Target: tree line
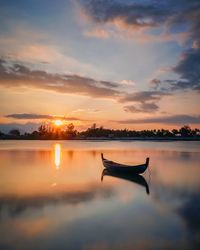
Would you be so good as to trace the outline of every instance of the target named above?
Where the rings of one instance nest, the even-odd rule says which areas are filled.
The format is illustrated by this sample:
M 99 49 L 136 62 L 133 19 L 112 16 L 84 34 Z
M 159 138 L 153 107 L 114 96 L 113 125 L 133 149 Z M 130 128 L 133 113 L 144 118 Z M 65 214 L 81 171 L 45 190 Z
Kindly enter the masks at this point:
M 18 129 L 13 129 L 8 132 L 10 133 L 5 134 L 0 131 L 0 138 L 3 139 L 62 139 L 66 140 L 71 139 L 88 139 L 103 138 L 108 139 L 123 138 L 183 138 L 189 137 L 196 138 L 200 138 L 200 130 L 196 128 L 194 129 L 190 128 L 187 124 L 179 129 L 174 129 L 170 130 L 164 129 L 142 130 L 140 131 L 125 129 L 107 129 L 101 126 L 97 127 L 95 123 L 89 128 L 84 131 L 80 132 L 77 131 L 72 123 L 69 123 L 64 129 L 59 127 L 52 127 L 47 125 L 43 125 L 39 126 L 38 130 L 36 130 L 31 133 L 27 133 L 21 134 Z

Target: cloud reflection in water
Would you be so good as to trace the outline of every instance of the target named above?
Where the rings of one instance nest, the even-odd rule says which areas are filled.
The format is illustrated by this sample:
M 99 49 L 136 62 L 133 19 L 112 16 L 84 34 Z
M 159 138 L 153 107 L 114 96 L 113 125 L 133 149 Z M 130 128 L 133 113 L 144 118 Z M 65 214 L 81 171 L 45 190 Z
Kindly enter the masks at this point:
M 71 146 L 76 142 L 71 142 L 65 146 L 65 142 L 60 142 L 60 147 L 51 142 L 45 142 L 49 149 L 38 150 L 0 151 L 0 156 L 3 163 L 1 167 L 0 192 L 0 249 L 14 249 L 19 242 L 21 248 L 38 249 L 102 249 L 166 249 L 198 249 L 200 231 L 198 211 L 200 181 L 199 154 L 195 146 L 195 152 L 189 152 L 187 143 L 164 144 L 166 148 L 159 148 L 164 143 L 134 142 L 134 145 L 128 142 L 113 142 L 112 150 L 107 149 L 111 142 L 102 142 L 95 143 L 81 142 L 85 150 Z M 128 181 L 107 177 L 103 185 L 99 180 L 102 170 L 102 163 L 100 157 L 100 151 L 106 152 L 112 158 L 126 163 L 143 160 L 148 153 L 152 160 L 151 168 L 152 172 L 150 185 L 151 195 L 147 196 L 142 188 L 130 182 L 131 181 L 143 186 L 147 189 L 145 182 L 137 179 Z M 178 152 L 176 146 L 180 144 L 182 148 Z M 52 181 L 56 181 L 57 185 L 52 187 Z M 140 149 L 144 144 L 146 148 Z M 59 171 L 55 170 L 59 166 Z M 131 179 L 125 177 L 121 179 Z

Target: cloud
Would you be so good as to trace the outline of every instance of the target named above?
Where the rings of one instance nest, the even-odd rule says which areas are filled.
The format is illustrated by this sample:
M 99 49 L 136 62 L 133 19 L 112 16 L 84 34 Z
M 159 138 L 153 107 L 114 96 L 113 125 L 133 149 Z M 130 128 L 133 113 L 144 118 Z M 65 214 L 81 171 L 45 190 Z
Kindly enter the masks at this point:
M 165 23 L 171 26 L 176 24 L 180 24 L 184 21 L 193 22 L 198 16 L 198 9 L 200 5 L 198 0 L 193 0 L 189 1 L 181 0 L 174 1 L 170 0 L 166 0 L 165 2 L 157 1 L 131 1 L 113 0 L 109 1 L 103 0 L 79 0 L 79 2 L 85 15 L 89 18 L 95 23 L 100 24 L 110 23 L 114 25 L 117 25 L 116 21 L 120 19 L 126 29 L 128 25 L 134 28 L 150 27 L 151 28 L 160 26 Z M 190 28 L 193 29 L 193 27 Z
M 197 11 L 200 5 L 198 0 L 184 1 L 179 0 L 175 1 L 170 0 L 164 1 L 130 1 L 114 0 L 110 1 L 88 0 L 78 0 L 84 14 L 85 19 L 90 21 L 91 32 L 87 32 L 92 36 L 101 37 L 94 27 L 98 26 L 98 30 L 101 30 L 101 34 L 106 34 L 106 37 L 120 32 L 124 35 L 126 33 L 131 34 L 137 40 L 149 42 L 164 41 L 176 41 L 180 43 L 185 42 L 192 33 L 193 33 L 197 26 L 193 25 L 196 21 L 198 15 Z M 189 24 L 188 27 L 188 31 L 173 31 L 173 27 L 178 25 L 182 28 L 185 23 Z M 158 28 L 162 28 L 160 32 L 156 32 L 155 36 L 151 31 Z M 91 28 L 91 22 L 95 25 Z
M 119 99 L 119 101 L 123 103 L 124 102 L 138 102 L 142 103 L 150 101 L 158 101 L 164 96 L 172 95 L 170 93 L 158 91 L 141 91 L 139 92 L 130 93 L 126 94 Z
M 185 50 L 176 66 L 172 67 L 172 71 L 176 73 L 181 77 L 177 80 L 176 78 L 170 85 L 171 90 L 185 89 L 200 90 L 200 7 L 200 0 L 180 0 L 174 1 L 170 0 L 162 1 L 155 1 L 151 0 L 147 1 L 128 1 L 114 0 L 110 1 L 88 0 L 79 0 L 82 10 L 94 26 L 98 25 L 108 36 L 109 32 L 112 35 L 125 37 L 124 32 L 132 34 L 135 41 L 152 42 L 163 41 L 161 42 L 176 41 L 182 45 L 187 43 L 191 48 Z M 156 89 L 160 83 L 158 78 L 156 83 L 154 80 L 152 83 Z
M 133 113 L 144 112 L 154 112 L 158 110 L 159 109 L 158 105 L 152 102 L 150 103 L 142 103 L 138 106 L 133 105 L 129 105 L 124 107 L 124 111 Z
M 97 113 L 102 112 L 98 109 L 88 108 L 86 109 L 77 109 L 72 111 L 71 113 L 83 113 L 81 112 L 85 113 L 89 113 L 94 114 L 92 113 Z
M 182 125 L 187 124 L 200 124 L 200 116 L 184 115 L 172 115 L 170 116 L 163 116 L 151 118 L 139 119 L 131 119 L 116 121 L 117 123 L 124 124 L 144 124 L 157 123 L 170 124 L 174 124 L 174 125 L 178 124 Z
M 14 63 L 10 61 L 6 61 L 0 58 L 0 86 L 9 88 L 14 87 L 20 87 L 35 88 L 53 91 L 61 93 L 74 94 L 83 95 L 92 97 L 103 98 L 111 98 L 113 99 L 122 93 L 116 89 L 121 85 L 113 82 L 103 81 L 99 81 L 91 78 L 83 77 L 78 75 L 62 74 L 54 74 L 41 70 L 33 70 L 28 67 L 18 63 Z
M 121 83 L 127 85 L 133 85 L 131 86 L 136 85 L 134 84 L 136 83 L 131 80 L 127 80 L 125 79 L 120 82 Z
M 103 23 L 110 22 L 114 23 L 118 19 L 123 20 L 123 24 L 141 27 L 147 26 L 150 27 L 156 26 L 158 21 L 163 22 L 168 13 L 168 10 L 160 7 L 159 5 L 153 5 L 141 3 L 133 3 L 125 1 L 118 1 L 114 0 L 110 1 L 88 0 L 83 0 L 78 2 L 80 2 L 84 9 L 85 14 L 89 16 L 94 22 L 99 23 Z
M 189 50 L 182 54 L 182 57 L 178 64 L 173 68 L 174 72 L 178 73 L 180 75 L 180 79 L 178 80 L 172 81 L 171 85 L 172 89 L 187 89 L 200 90 L 200 50 L 199 48 L 195 49 L 193 49 Z
M 54 117 L 50 115 L 34 114 L 22 113 L 20 114 L 12 114 L 6 115 L 4 116 L 8 118 L 21 119 L 51 119 Z
M 175 79 L 166 79 L 162 80 L 156 79 L 158 78 L 154 79 L 149 82 L 154 85 L 154 89 L 163 89 L 163 87 L 169 91 L 182 90 L 191 90 L 195 91 L 200 92 L 200 48 L 192 48 L 187 50 L 182 53 L 180 59 L 177 64 L 173 67 L 171 67 L 171 70 L 175 73 L 179 75 L 179 77 Z
M 14 63 L 11 61 L 7 61 L 0 58 L 0 86 L 8 88 L 16 87 L 19 88 L 23 87 L 30 88 L 34 88 L 57 92 L 64 94 L 73 94 L 86 96 L 98 98 L 108 98 L 121 103 L 131 102 L 135 102 L 140 104 L 140 111 L 148 112 L 148 110 L 156 110 L 158 106 L 153 102 L 161 100 L 161 98 L 170 94 L 166 92 L 158 91 L 144 91 L 129 93 L 120 90 L 121 84 L 113 82 L 98 80 L 86 77 L 76 75 L 62 74 L 54 74 L 41 70 L 34 70 L 29 67 L 19 63 Z M 8 118 L 25 119 L 51 119 L 56 118 L 50 115 L 36 114 L 26 114 L 11 114 L 7 115 Z M 59 117 L 63 119 L 65 118 Z M 70 117 L 66 117 L 67 119 Z
M 199 48 L 200 42 L 200 2 L 196 0 L 197 1 L 193 0 L 193 1 L 188 1 L 189 6 L 191 2 L 192 7 L 185 11 L 175 18 L 175 21 L 182 22 L 182 24 L 185 20 L 189 25 L 189 33 L 191 45 L 191 48 L 190 48 L 186 50 L 182 53 L 179 61 L 176 66 L 175 66 L 171 69 L 181 77 L 177 80 L 171 81 L 170 85 L 172 90 L 185 89 L 190 89 L 199 91 L 200 89 L 200 46 Z
M 150 83 L 153 87 L 153 89 L 156 89 L 154 90 L 158 89 L 159 85 L 160 87 L 161 82 L 162 81 L 156 78 L 155 78 L 151 80 Z
M 43 66 L 48 63 L 48 68 L 55 72 L 71 72 L 82 75 L 87 74 L 98 75 L 99 71 L 94 65 L 88 63 L 82 62 L 71 56 L 66 53 L 67 46 L 65 43 L 65 51 L 60 47 L 48 42 L 53 40 L 46 32 L 34 28 L 34 27 L 17 22 L 11 25 L 10 24 L 6 34 L 1 34 L 0 39 L 0 56 L 14 60 L 22 62 L 27 62 L 30 64 L 43 64 Z
M 57 119 L 68 120 L 72 120 L 76 121 L 81 119 L 74 117 L 57 116 L 49 115 L 40 114 L 26 113 L 20 113 L 18 114 L 12 114 L 6 115 L 4 116 L 8 118 L 21 119 L 25 119 L 29 120 L 28 119 L 32 120 L 37 119 L 50 119 L 48 120 Z

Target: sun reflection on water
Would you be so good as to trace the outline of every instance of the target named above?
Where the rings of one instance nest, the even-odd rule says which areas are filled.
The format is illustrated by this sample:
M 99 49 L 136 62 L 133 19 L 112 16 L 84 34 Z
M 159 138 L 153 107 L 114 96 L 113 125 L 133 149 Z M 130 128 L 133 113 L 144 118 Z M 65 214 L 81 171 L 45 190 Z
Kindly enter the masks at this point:
M 61 145 L 58 143 L 56 143 L 54 147 L 54 161 L 57 171 L 60 167 L 61 159 Z

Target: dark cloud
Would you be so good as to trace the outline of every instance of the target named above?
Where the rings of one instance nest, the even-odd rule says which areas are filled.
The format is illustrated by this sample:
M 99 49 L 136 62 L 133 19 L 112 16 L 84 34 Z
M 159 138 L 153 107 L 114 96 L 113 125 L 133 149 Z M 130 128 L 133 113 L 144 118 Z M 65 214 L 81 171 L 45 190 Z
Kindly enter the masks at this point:
M 138 106 L 132 105 L 125 106 L 124 109 L 127 112 L 135 113 L 142 112 L 154 112 L 158 110 L 159 109 L 158 105 L 152 102 L 150 103 L 142 103 Z
M 40 70 L 32 70 L 28 67 L 21 64 L 9 62 L 1 59 L 0 62 L 0 85 L 8 88 L 11 87 L 25 87 L 36 88 L 54 91 L 61 93 L 76 94 L 94 97 L 103 98 L 113 98 L 121 93 L 117 89 L 120 85 L 116 83 L 112 82 L 100 81 L 89 78 L 76 75 L 57 74 L 53 74 Z
M 184 52 L 181 54 L 181 58 L 175 67 L 171 68 L 175 73 L 179 74 L 180 78 L 177 80 L 172 81 L 170 85 L 172 89 L 172 90 L 185 89 L 190 89 L 199 91 L 200 89 L 200 17 L 200 1 L 187 1 L 190 6 L 190 2 L 194 5 L 186 11 L 183 12 L 178 16 L 174 19 L 174 22 L 178 21 L 183 23 L 185 20 L 188 24 L 189 28 L 188 34 L 189 32 L 189 38 L 192 45 L 190 49 L 188 49 Z
M 73 120 L 80 120 L 79 118 L 73 117 L 56 116 L 48 115 L 40 114 L 24 113 L 21 113 L 17 114 L 11 114 L 4 116 L 8 118 L 21 119 L 48 119 L 50 120 L 55 119 L 70 120 L 70 121 Z
M 152 32 L 155 27 L 161 28 L 166 35 L 177 34 L 181 32 L 185 32 L 188 44 L 191 48 L 186 50 L 182 55 L 180 60 L 176 66 L 171 69 L 176 73 L 179 74 L 180 78 L 174 81 L 169 85 L 171 90 L 182 89 L 190 89 L 200 91 L 200 13 L 200 0 L 178 0 L 174 1 L 172 0 L 160 1 L 156 0 L 142 1 L 127 1 L 113 0 L 109 1 L 103 0 L 79 0 L 86 14 L 96 23 L 103 25 L 108 23 L 114 26 L 119 26 L 118 20 L 123 24 L 119 28 L 127 30 L 131 27 L 136 30 L 145 27 L 146 34 L 151 34 L 154 36 Z M 155 89 L 160 85 L 159 79 L 152 79 Z M 159 34 L 155 33 L 155 37 Z
M 134 1 L 136 0 L 129 1 L 109 0 L 111 1 L 103 0 L 79 0 L 79 2 L 83 8 L 85 12 L 93 21 L 101 24 L 110 22 L 115 24 L 114 20 L 122 20 L 126 24 L 135 28 L 146 27 L 157 27 L 162 25 L 166 23 L 171 27 L 178 24 L 182 24 L 184 21 L 192 23 L 196 22 L 196 18 L 198 15 L 197 11 L 200 6 L 199 1 L 195 0 L 188 1 L 186 0 L 178 0 L 174 1 L 170 0 L 162 1 Z M 194 24 L 191 28 L 191 32 L 196 28 Z M 126 26 L 123 27 L 126 28 Z
M 199 90 L 200 86 L 200 50 L 199 48 L 197 49 L 193 49 L 189 50 L 184 53 L 183 52 L 182 58 L 177 65 L 173 68 L 174 72 L 178 73 L 180 75 L 180 79 L 176 81 L 176 80 L 171 82 L 171 85 L 172 89 L 188 89 Z
M 124 124 L 132 124 L 155 123 L 172 124 L 178 124 L 182 125 L 187 124 L 200 124 L 200 116 L 180 115 L 172 115 L 170 116 L 163 116 L 151 118 L 139 119 L 131 119 L 116 121 L 117 123 Z
M 173 8 L 167 10 L 167 5 L 159 4 L 154 4 L 148 3 L 148 4 L 140 2 L 130 1 L 121 1 L 113 0 L 109 1 L 103 0 L 81 0 L 79 1 L 84 8 L 85 13 L 94 21 L 98 23 L 102 23 L 111 22 L 120 18 L 125 23 L 129 25 L 137 26 L 141 27 L 145 26 L 152 27 L 159 25 L 159 23 L 165 21 L 167 15 L 169 15 L 169 11 L 174 12 Z
M 172 95 L 166 92 L 156 91 L 139 91 L 141 92 L 137 92 L 125 94 L 119 98 L 119 102 L 124 103 L 128 102 L 132 102 L 137 103 L 136 105 L 134 104 L 125 106 L 124 109 L 126 112 L 130 112 L 134 113 L 139 112 L 154 112 L 158 110 L 159 108 L 159 107 L 156 102 L 160 101 L 164 95 L 165 96 Z
M 176 66 L 172 67 L 173 72 L 177 73 L 180 77 L 179 78 L 174 80 L 172 79 L 167 79 L 162 81 L 162 82 L 168 89 L 169 90 L 193 90 L 199 92 L 200 92 L 200 49 L 198 48 L 192 48 L 182 53 L 181 58 L 179 61 Z M 159 84 L 158 87 L 162 87 L 164 85 Z
M 170 94 L 166 92 L 156 91 L 142 91 L 138 92 L 130 93 L 124 95 L 124 96 L 120 98 L 120 102 L 139 102 L 141 103 L 151 101 L 159 101 L 163 96 L 167 96 L 170 95 Z

